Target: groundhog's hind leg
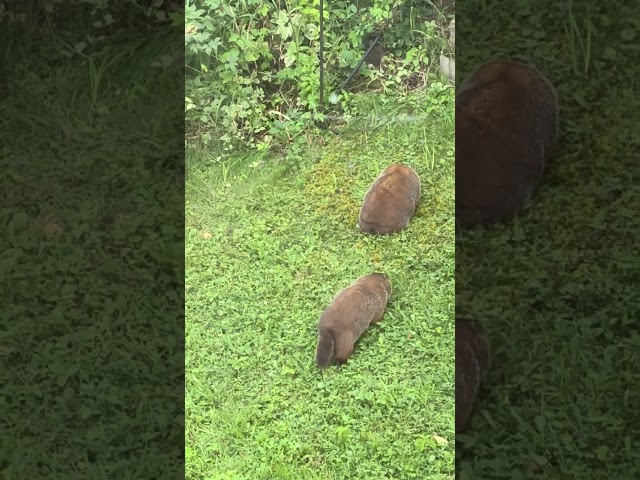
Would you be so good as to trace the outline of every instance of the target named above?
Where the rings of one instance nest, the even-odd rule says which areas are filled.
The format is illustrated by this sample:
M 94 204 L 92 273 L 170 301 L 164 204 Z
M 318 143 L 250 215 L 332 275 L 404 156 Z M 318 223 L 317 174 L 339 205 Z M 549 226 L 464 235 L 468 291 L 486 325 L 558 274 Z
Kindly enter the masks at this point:
M 339 364 L 345 363 L 350 356 L 352 352 L 354 344 L 354 340 L 353 335 L 349 332 L 341 332 L 337 337 L 335 341 L 334 351 L 334 355 L 336 360 Z

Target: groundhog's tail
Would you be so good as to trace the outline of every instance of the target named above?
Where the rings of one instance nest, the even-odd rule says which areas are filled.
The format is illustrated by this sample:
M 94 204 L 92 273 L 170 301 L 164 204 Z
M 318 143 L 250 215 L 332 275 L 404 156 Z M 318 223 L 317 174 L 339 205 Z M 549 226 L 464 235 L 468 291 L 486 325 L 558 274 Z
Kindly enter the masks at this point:
M 333 349 L 334 343 L 333 337 L 330 332 L 320 332 L 319 336 L 319 340 L 317 348 L 316 359 L 317 366 L 320 368 L 324 368 L 328 367 Z

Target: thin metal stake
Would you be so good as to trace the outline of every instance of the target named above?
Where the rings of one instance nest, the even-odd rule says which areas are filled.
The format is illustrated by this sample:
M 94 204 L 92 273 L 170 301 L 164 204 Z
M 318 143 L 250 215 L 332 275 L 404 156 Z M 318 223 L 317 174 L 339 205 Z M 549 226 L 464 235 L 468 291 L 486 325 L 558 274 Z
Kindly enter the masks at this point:
M 323 0 L 320 0 L 319 6 L 320 20 L 320 29 L 319 33 L 320 39 L 319 53 L 320 71 L 320 76 L 319 80 L 320 84 L 319 105 L 319 110 L 321 114 L 324 109 L 324 68 L 323 51 L 324 43 L 323 39 L 324 33 L 323 10 Z

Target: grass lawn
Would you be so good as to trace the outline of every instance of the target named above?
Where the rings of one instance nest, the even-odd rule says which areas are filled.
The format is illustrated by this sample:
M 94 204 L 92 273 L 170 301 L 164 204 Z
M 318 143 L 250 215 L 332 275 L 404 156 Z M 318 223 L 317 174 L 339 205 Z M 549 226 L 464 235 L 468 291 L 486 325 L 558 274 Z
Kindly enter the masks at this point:
M 427 91 L 415 92 L 401 103 L 378 98 L 363 100 L 362 111 L 373 112 L 339 128 L 339 136 L 327 132 L 326 143 L 301 170 L 278 173 L 277 158 L 239 159 L 234 166 L 215 164 L 215 152 L 189 151 L 187 162 L 186 197 L 186 443 L 187 478 L 191 480 L 235 479 L 285 479 L 289 480 L 454 478 L 454 174 L 454 111 L 453 88 L 437 84 Z M 387 272 L 395 288 L 383 321 L 364 334 L 347 365 L 322 372 L 314 366 L 318 318 L 336 293 L 361 275 L 377 270 Z M 356 230 L 359 208 L 367 188 L 385 166 L 395 162 L 406 162 L 422 176 L 423 202 L 407 230 L 388 238 L 365 237 Z M 415 119 L 398 114 L 412 107 Z
M 9 480 L 24 478 L 158 478 L 180 468 L 182 447 L 181 403 L 178 390 L 182 382 L 180 309 L 182 272 L 182 181 L 177 174 L 182 145 L 182 95 L 167 95 L 166 91 L 179 92 L 182 77 L 153 65 L 182 46 L 182 36 L 164 30 L 123 38 L 116 47 L 88 57 L 64 55 L 47 43 L 31 45 L 25 35 L 2 35 L 1 42 L 7 81 L 0 86 L 0 160 L 3 166 L 0 180 L 0 290 L 2 294 L 0 329 L 0 406 L 3 434 L 0 443 L 0 478 Z
M 638 171 L 638 95 L 632 91 L 637 78 L 639 26 L 637 2 L 627 1 L 613 3 L 540 1 L 486 2 L 471 0 L 459 3 L 457 11 L 457 67 L 464 77 L 474 66 L 499 54 L 528 59 L 547 72 L 560 97 L 561 140 L 533 206 L 518 219 L 490 229 L 459 232 L 456 238 L 456 313 L 479 319 L 486 328 L 494 353 L 494 363 L 470 432 L 459 438 L 459 479 L 590 478 L 640 478 L 640 338 L 638 325 L 640 302 L 638 251 L 640 197 Z

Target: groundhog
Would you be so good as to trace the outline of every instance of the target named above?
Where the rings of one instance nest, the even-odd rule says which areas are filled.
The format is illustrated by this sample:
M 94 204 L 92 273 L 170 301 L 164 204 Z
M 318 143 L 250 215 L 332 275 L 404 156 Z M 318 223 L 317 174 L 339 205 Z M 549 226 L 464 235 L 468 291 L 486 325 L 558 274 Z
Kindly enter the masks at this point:
M 455 407 L 456 433 L 461 433 L 467 429 L 472 415 L 474 403 L 481 384 L 490 366 L 490 351 L 489 344 L 483 329 L 478 323 L 472 320 L 463 318 L 456 318 L 455 331 Z
M 399 164 L 394 164 L 387 167 L 374 182 L 365 195 L 359 216 L 359 228 L 362 233 L 368 233 L 386 235 L 406 228 L 420 203 L 421 187 L 420 178 L 414 170 L 407 166 Z
M 544 75 L 534 67 L 521 62 L 509 60 L 495 60 L 482 65 L 465 81 L 456 95 L 456 218 L 461 226 L 468 227 L 481 224 L 486 225 L 514 216 L 527 208 L 541 179 L 558 135 L 559 125 L 558 101 L 555 90 Z
M 350 356 L 356 341 L 371 324 L 379 322 L 383 317 L 387 303 L 391 295 L 392 287 L 388 276 L 382 273 L 372 273 L 358 279 L 350 286 L 338 293 L 320 317 L 318 326 L 319 338 L 316 356 L 316 362 L 319 368 L 325 368 L 329 365 L 332 352 L 338 364 L 345 363 Z

